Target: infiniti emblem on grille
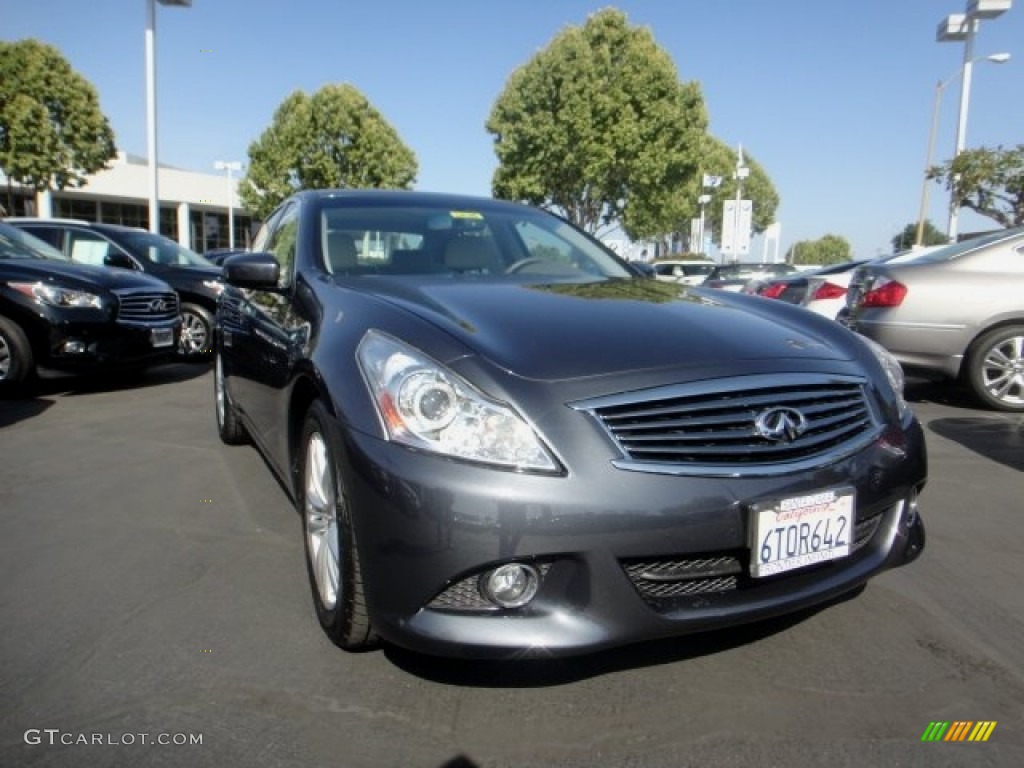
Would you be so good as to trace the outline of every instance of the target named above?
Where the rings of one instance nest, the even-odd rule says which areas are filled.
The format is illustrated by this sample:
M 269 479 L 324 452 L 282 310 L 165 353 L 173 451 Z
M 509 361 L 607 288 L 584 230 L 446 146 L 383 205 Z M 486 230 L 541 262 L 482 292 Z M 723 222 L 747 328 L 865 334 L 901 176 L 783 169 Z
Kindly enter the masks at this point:
M 158 298 L 149 302 L 148 305 L 150 312 L 155 313 L 165 313 L 169 308 L 168 302 L 164 299 Z
M 805 416 L 798 410 L 788 407 L 776 407 L 762 411 L 756 418 L 754 424 L 756 433 L 769 440 L 777 442 L 792 442 L 807 430 L 808 424 Z

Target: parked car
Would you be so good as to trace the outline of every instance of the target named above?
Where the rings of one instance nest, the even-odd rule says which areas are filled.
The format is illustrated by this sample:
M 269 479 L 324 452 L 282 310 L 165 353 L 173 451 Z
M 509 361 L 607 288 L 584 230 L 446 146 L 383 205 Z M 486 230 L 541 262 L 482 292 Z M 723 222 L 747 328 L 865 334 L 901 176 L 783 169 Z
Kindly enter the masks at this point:
M 807 308 L 831 319 L 835 319 L 836 315 L 845 304 L 846 286 L 854 268 L 871 261 L 867 259 L 856 260 L 808 271 L 801 271 L 775 278 L 767 278 L 758 284 L 753 292 L 765 298 L 776 299 Z
M 668 282 L 676 282 L 691 285 L 700 285 L 716 265 L 712 262 L 705 260 L 662 260 L 651 263 L 656 275 L 656 279 Z
M 705 287 L 728 291 L 739 292 L 750 280 L 762 280 L 792 273 L 797 270 L 793 265 L 785 263 L 729 263 L 715 266 L 700 285 Z
M 508 201 L 396 191 L 321 190 L 296 193 L 268 217 L 250 252 L 226 260 L 213 373 L 218 434 L 229 444 L 251 439 L 294 500 L 303 520 L 306 561 L 316 613 L 329 638 L 346 649 L 364 648 L 379 638 L 420 651 L 454 656 L 558 656 L 748 622 L 815 605 L 854 590 L 880 571 L 913 561 L 925 543 L 917 499 L 927 475 L 922 429 L 902 398 L 899 367 L 889 354 L 830 321 L 783 303 L 638 278 L 613 254 L 562 218 Z
M 31 235 L 0 221 L 0 388 L 26 383 L 38 372 L 84 373 L 121 367 L 139 369 L 173 360 L 180 330 L 177 295 L 165 282 L 147 275 L 72 263 Z
M 179 296 L 182 325 L 178 352 L 186 358 L 203 360 L 212 357 L 213 318 L 223 285 L 220 279 L 220 270 L 200 255 L 166 237 L 138 228 L 68 219 L 37 219 L 14 217 L 5 220 L 49 243 L 74 262 L 131 269 L 146 272 L 170 284 Z
M 887 348 L 910 373 L 964 380 L 982 403 L 999 410 L 1024 412 L 1024 227 L 1005 230 L 939 248 L 902 264 L 868 264 L 854 271 L 841 321 Z

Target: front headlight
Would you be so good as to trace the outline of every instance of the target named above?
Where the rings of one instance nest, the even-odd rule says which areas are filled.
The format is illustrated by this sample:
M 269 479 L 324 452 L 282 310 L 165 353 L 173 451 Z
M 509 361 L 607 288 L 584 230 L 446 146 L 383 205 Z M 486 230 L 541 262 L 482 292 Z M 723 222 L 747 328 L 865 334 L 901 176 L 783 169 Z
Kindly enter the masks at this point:
M 103 305 L 101 297 L 91 293 L 65 288 L 44 282 L 28 283 L 13 282 L 8 284 L 16 290 L 47 305 L 64 308 L 79 308 L 102 309 Z
M 459 376 L 415 349 L 387 335 L 371 330 L 363 338 L 357 351 L 358 363 L 390 439 L 409 446 L 463 459 L 522 470 L 557 471 L 558 466 L 532 428 L 508 405 L 488 398 Z
M 865 343 L 875 356 L 884 370 L 889 383 L 898 401 L 899 411 L 901 417 L 910 409 L 903 396 L 905 383 L 905 376 L 901 365 L 891 353 L 878 343 L 864 336 L 858 337 Z

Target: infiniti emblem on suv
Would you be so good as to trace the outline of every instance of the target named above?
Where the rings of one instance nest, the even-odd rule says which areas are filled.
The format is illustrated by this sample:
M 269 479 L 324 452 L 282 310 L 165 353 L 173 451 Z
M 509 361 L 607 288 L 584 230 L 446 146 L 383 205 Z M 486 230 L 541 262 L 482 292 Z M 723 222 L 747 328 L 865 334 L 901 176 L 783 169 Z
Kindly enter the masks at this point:
M 157 298 L 149 302 L 148 307 L 151 313 L 165 313 L 169 308 L 167 301 L 161 298 Z
M 762 411 L 756 418 L 754 424 L 756 433 L 769 440 L 777 442 L 792 442 L 807 430 L 808 426 L 806 417 L 798 410 L 788 407 L 775 407 Z

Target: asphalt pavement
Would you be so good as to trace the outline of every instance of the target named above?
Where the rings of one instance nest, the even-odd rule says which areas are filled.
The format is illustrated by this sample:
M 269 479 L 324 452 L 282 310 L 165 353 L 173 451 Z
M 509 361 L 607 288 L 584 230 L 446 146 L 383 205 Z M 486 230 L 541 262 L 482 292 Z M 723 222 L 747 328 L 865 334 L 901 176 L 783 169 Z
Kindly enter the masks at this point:
M 979 410 L 965 397 L 944 387 L 915 382 L 908 394 L 927 432 L 931 472 L 921 503 L 929 540 L 921 560 L 873 580 L 861 593 L 827 607 L 769 623 L 561 661 L 474 663 L 432 659 L 390 648 L 350 655 L 329 644 L 315 620 L 303 562 L 300 520 L 254 448 L 221 446 L 212 415 L 212 377 L 207 366 L 156 368 L 138 382 L 71 380 L 45 383 L 34 396 L 0 401 L 0 766 L 413 766 L 459 768 L 510 766 L 1021 766 L 1024 758 L 1024 417 Z M 987 742 L 921 741 L 931 722 L 996 722 Z

